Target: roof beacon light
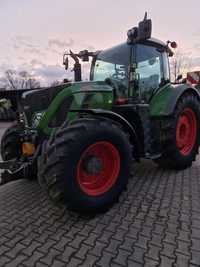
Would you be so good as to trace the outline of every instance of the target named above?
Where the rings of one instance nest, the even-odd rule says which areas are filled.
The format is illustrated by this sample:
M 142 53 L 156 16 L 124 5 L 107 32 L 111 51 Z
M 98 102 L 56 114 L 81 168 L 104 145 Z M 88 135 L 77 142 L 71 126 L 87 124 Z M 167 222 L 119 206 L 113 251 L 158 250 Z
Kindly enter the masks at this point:
M 169 41 L 167 41 L 167 45 L 168 47 L 170 43 L 171 48 L 176 49 L 178 46 L 176 42 L 174 41 L 167 40 Z
M 176 49 L 178 46 L 176 42 L 174 41 L 172 42 L 171 43 L 171 47 L 174 49 Z

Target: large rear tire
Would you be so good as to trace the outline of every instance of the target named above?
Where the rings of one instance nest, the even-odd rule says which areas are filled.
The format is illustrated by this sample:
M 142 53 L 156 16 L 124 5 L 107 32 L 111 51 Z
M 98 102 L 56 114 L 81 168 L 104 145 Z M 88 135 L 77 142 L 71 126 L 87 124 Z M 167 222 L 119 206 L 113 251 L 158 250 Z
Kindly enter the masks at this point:
M 66 127 L 62 127 L 50 140 L 43 145 L 43 151 L 38 161 L 39 175 L 39 182 L 54 202 L 62 202 L 72 209 L 81 212 L 98 212 L 108 209 L 118 198 L 120 194 L 126 187 L 130 173 L 132 153 L 130 144 L 126 135 L 122 130 L 111 121 L 95 119 L 78 119 L 70 125 Z
M 163 168 L 168 168 L 180 170 L 191 166 L 196 157 L 200 143 L 200 101 L 196 96 L 191 93 L 186 93 L 188 94 L 184 94 L 178 102 L 173 115 L 170 120 L 163 121 L 163 126 L 162 133 L 163 139 L 162 148 L 163 152 L 161 157 L 154 161 Z
M 3 160 L 5 161 L 10 160 L 15 158 L 19 158 L 21 155 L 21 149 L 20 134 L 21 130 L 18 124 L 15 123 L 6 130 L 3 135 L 1 141 L 1 155 Z

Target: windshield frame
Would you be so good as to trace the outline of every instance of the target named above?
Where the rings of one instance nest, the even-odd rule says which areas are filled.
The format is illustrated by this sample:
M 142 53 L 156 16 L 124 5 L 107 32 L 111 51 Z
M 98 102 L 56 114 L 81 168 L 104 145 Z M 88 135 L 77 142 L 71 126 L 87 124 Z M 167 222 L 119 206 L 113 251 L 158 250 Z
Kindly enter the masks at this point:
M 105 61 L 100 58 L 100 56 L 104 53 L 108 53 L 108 55 L 113 52 L 116 51 L 117 48 L 124 45 L 124 46 L 126 45 L 128 50 L 127 53 L 129 54 L 128 57 L 127 62 L 128 60 L 127 68 L 128 66 L 128 71 L 127 84 L 129 84 L 130 76 L 130 71 L 129 71 L 131 59 L 132 52 L 133 46 L 131 45 L 129 45 L 125 43 L 124 43 L 117 46 L 116 46 L 106 50 L 100 51 L 97 56 L 93 58 L 91 65 L 90 74 L 90 81 L 94 81 L 94 73 L 96 61 L 100 59 L 100 60 Z M 109 62 L 108 60 L 107 62 Z M 106 57 L 105 58 L 106 60 Z
M 163 73 L 164 69 L 163 63 L 164 65 L 163 58 L 165 52 L 167 54 L 164 56 L 168 56 L 168 61 L 169 59 L 169 53 L 167 45 L 166 45 L 158 40 L 151 38 L 153 39 L 146 40 L 142 42 L 139 42 L 135 44 L 128 45 L 129 50 L 128 65 L 128 75 L 127 80 L 128 78 L 127 89 L 127 97 L 129 97 L 133 96 L 134 90 L 137 90 L 137 80 L 135 76 L 136 76 L 137 62 L 137 49 L 138 45 L 142 45 L 146 46 L 155 47 L 162 55 L 161 61 L 162 75 L 163 82 L 162 85 L 170 82 L 170 74 L 167 80 L 164 74 Z M 101 53 L 106 52 L 110 50 L 111 52 L 115 49 L 117 49 L 117 47 L 113 47 L 113 48 L 100 52 L 95 58 L 93 58 L 90 71 L 90 80 L 94 82 L 94 74 L 95 64 L 101 54 Z M 168 65 L 168 67 L 170 73 L 170 68 Z

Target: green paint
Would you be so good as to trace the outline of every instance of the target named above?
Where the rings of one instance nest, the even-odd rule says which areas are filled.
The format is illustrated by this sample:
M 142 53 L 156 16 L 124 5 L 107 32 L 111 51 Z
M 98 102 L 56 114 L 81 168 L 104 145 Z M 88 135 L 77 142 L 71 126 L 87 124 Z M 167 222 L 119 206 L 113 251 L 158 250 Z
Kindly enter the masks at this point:
M 171 95 L 172 95 L 174 90 L 175 90 L 173 86 L 170 83 L 161 88 L 155 96 L 154 95 L 152 99 L 150 102 L 150 115 L 153 116 L 160 116 L 165 115 L 165 110 L 166 112 L 168 105 L 169 100 L 170 102 Z
M 189 87 L 188 84 L 181 84 L 177 85 L 167 84 L 159 90 L 159 91 L 153 98 L 150 103 L 150 115 L 154 117 L 164 116 L 168 116 L 173 114 L 175 108 L 179 98 L 186 92 L 192 92 L 197 95 L 198 95 L 198 91 L 194 88 L 193 87 Z
M 113 89 L 104 82 L 79 82 L 73 84 L 69 87 L 64 88 L 53 100 L 40 121 L 38 126 L 39 130 L 44 132 L 45 134 L 49 135 L 57 128 L 51 128 L 48 126 L 51 120 L 55 117 L 58 110 L 60 106 L 67 97 L 73 96 L 73 100 L 71 104 L 70 109 L 96 108 L 100 108 L 108 110 L 112 109 L 113 101 Z M 78 112 L 69 112 L 66 115 L 66 119 L 72 120 L 76 118 Z

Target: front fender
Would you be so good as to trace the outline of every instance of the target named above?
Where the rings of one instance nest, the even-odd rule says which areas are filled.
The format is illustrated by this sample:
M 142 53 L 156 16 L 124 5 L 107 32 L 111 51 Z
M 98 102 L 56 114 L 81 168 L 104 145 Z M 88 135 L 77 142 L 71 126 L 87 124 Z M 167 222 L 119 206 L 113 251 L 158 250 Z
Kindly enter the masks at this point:
M 190 92 L 197 96 L 200 101 L 200 95 L 199 91 L 195 88 L 187 84 L 175 85 L 167 84 L 169 85 L 166 85 L 158 91 L 158 92 L 152 99 L 150 103 L 150 113 L 151 117 L 159 117 L 168 116 L 172 115 L 178 100 L 179 100 L 182 95 L 187 92 Z
M 139 161 L 141 152 L 142 150 L 142 146 L 140 142 L 136 132 L 132 125 L 122 116 L 117 113 L 114 112 L 109 110 L 97 109 L 80 109 L 78 110 L 74 109 L 76 110 L 71 110 L 71 112 L 76 112 L 88 114 L 98 117 L 105 118 L 116 122 L 122 126 L 126 131 L 129 134 L 131 143 L 132 144 L 134 145 L 134 155 L 133 155 L 136 160 Z

